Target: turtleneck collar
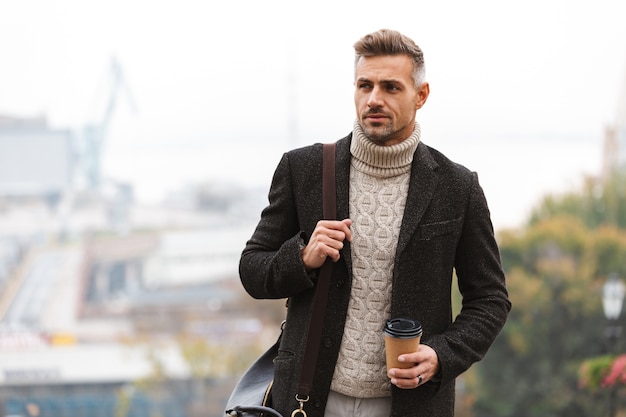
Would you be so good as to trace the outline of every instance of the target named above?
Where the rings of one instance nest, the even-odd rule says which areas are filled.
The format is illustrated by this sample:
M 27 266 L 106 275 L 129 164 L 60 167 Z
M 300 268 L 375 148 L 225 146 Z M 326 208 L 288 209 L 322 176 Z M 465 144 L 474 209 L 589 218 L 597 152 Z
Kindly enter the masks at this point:
M 396 176 L 408 172 L 410 169 L 414 153 L 420 141 L 420 124 L 416 121 L 413 133 L 405 140 L 401 143 L 389 146 L 385 146 L 377 145 L 366 136 L 361 127 L 358 121 L 354 121 L 353 133 L 350 151 L 352 155 L 352 165 L 357 169 L 365 173 L 376 177 L 385 178 Z

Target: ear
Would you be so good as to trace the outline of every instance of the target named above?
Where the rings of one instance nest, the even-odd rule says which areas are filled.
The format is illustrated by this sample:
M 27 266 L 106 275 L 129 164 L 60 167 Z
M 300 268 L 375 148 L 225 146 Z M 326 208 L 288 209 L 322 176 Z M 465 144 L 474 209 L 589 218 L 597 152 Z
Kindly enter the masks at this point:
M 415 108 L 417 110 L 421 108 L 425 103 L 429 95 L 430 91 L 429 85 L 428 82 L 423 82 L 418 89 L 416 97 Z

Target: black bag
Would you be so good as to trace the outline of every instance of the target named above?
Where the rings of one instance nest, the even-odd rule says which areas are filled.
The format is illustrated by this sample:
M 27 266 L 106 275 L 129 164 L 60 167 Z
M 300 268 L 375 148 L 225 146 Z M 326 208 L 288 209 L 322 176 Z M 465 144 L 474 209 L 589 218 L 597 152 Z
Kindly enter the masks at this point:
M 226 405 L 226 415 L 232 416 L 243 417 L 253 416 L 266 417 L 272 416 L 277 417 L 284 417 L 271 407 L 271 390 L 274 374 L 273 361 L 277 354 L 280 341 L 280 336 L 275 344 L 259 357 L 245 372 L 235 387 Z

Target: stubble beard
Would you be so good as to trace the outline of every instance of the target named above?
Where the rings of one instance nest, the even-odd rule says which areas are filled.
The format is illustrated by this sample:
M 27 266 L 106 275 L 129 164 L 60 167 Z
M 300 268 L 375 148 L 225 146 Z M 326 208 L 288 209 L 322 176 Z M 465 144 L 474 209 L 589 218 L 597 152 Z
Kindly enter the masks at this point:
M 392 138 L 396 132 L 391 124 L 387 125 L 369 126 L 364 123 L 360 123 L 362 130 L 367 137 L 374 143 L 378 145 L 383 146 Z

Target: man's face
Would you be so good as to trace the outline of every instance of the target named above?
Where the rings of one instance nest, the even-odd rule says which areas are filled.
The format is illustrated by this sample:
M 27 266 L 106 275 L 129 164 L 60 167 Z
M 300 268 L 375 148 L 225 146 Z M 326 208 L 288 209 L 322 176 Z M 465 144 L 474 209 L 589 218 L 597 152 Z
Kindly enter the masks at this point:
M 355 79 L 355 103 L 358 120 L 364 132 L 371 140 L 380 145 L 392 145 L 404 141 L 414 130 L 416 110 L 422 107 L 430 93 L 428 83 L 424 83 L 416 90 L 412 76 L 413 66 L 411 59 L 405 55 L 361 57 L 356 66 Z

